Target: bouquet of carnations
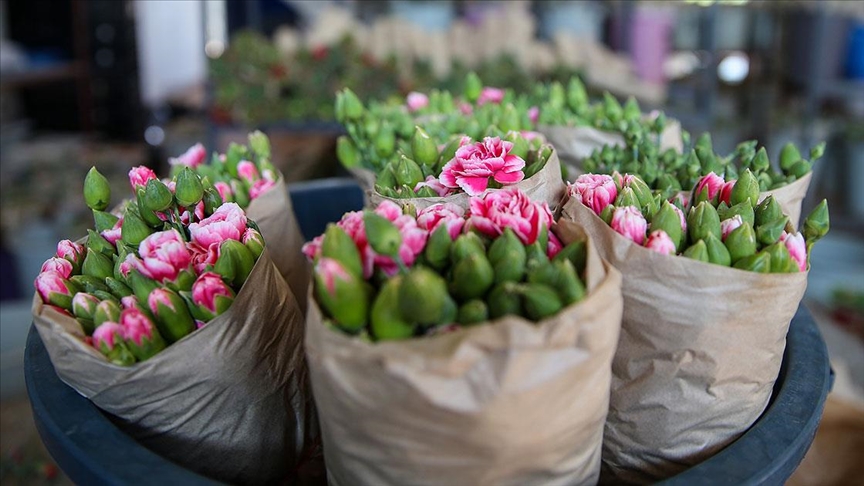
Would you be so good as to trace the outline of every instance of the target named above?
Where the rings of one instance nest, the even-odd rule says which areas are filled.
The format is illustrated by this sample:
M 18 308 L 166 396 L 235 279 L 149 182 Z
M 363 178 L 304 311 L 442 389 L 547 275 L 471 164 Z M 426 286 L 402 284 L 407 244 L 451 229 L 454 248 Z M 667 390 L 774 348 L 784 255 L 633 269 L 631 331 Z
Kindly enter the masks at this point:
M 603 424 L 607 411 L 611 360 L 617 340 L 621 311 L 618 273 L 599 259 L 589 239 L 572 223 L 555 224 L 546 203 L 532 201 L 516 189 L 501 189 L 471 198 L 468 211 L 451 204 L 434 205 L 418 211 L 385 200 L 373 210 L 349 213 L 304 248 L 314 263 L 314 286 L 307 316 L 306 350 L 320 422 L 330 484 L 593 484 L 598 476 Z
M 235 203 L 244 209 L 249 219 L 255 221 L 263 237 L 269 241 L 278 241 L 280 244 L 269 249 L 270 256 L 280 273 L 286 280 L 305 313 L 305 296 L 309 279 L 309 267 L 301 251 L 304 242 L 282 174 L 271 163 L 271 148 L 267 136 L 258 130 L 248 135 L 248 145 L 230 144 L 225 154 L 213 154 L 210 163 L 206 163 L 206 151 L 201 144 L 196 144 L 178 157 L 169 159 L 173 174 L 179 174 L 185 166 L 193 169 L 202 179 L 206 179 L 218 192 L 223 201 Z
M 61 240 L 56 256 L 46 261 L 35 283 L 33 310 L 35 324 L 60 378 L 103 410 L 117 417 L 122 427 L 148 447 L 179 464 L 215 478 L 236 483 L 262 483 L 282 479 L 296 463 L 309 433 L 312 410 L 302 349 L 302 314 L 289 288 L 276 269 L 256 225 L 235 202 L 224 202 L 217 189 L 186 166 L 168 183 L 158 180 L 149 169 L 140 166 L 129 171 L 134 197 L 109 213 L 110 192 L 106 179 L 93 167 L 85 178 L 84 199 L 94 213 L 95 226 L 82 241 Z
M 782 362 L 787 331 L 807 285 L 808 259 L 812 245 L 828 231 L 828 210 L 824 200 L 805 220 L 802 232 L 797 232 L 773 196 L 759 202 L 759 184 L 747 168 L 734 183 L 717 190 L 706 183 L 697 185 L 689 207 L 680 207 L 653 194 L 637 175 L 582 175 L 570 186 L 562 217 L 583 226 L 597 244 L 598 252 L 623 274 L 624 308 L 621 337 L 613 363 L 612 395 L 604 438 L 603 479 L 615 482 L 648 482 L 666 478 L 712 455 L 736 439 L 756 421 L 767 405 Z
M 597 150 L 582 162 L 586 172 L 609 174 L 620 172 L 639 175 L 651 189 L 659 191 L 664 198 L 681 197 L 683 205 L 687 204 L 689 188 L 697 184 L 710 186 L 712 194 L 722 185 L 731 186 L 743 171 L 749 170 L 756 179 L 761 192 L 760 201 L 772 194 L 794 226 L 799 223 L 802 202 L 807 192 L 812 175 L 812 164 L 823 155 L 825 147 L 824 142 L 811 149 L 808 160 L 803 158 L 795 146 L 789 142 L 782 148 L 776 168 L 772 164 L 764 147 L 757 149 L 757 142 L 753 140 L 740 143 L 734 152 L 725 156 L 715 154 L 710 134 L 703 133 L 693 146 L 682 153 L 660 147 L 650 138 L 638 132 L 628 132 L 625 136 L 626 144 L 622 146 L 609 145 Z

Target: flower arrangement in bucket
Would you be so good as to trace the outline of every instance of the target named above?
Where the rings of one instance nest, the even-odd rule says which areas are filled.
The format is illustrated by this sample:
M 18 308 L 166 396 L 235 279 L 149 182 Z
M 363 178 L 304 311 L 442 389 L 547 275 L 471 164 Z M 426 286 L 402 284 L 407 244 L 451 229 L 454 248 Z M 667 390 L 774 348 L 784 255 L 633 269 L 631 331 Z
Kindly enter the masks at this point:
M 204 187 L 200 178 L 188 168 L 167 184 L 161 181 L 145 166 L 130 170 L 130 180 L 137 200 L 127 202 L 120 217 L 106 212 L 110 198 L 107 180 L 93 167 L 85 179 L 85 200 L 96 218 L 96 231 L 90 230 L 85 244 L 64 240 L 59 243 L 56 256 L 46 261 L 35 281 L 35 287 L 44 302 L 72 313 L 88 337 L 87 342 L 116 364 L 127 365 L 146 360 L 227 310 L 264 248 L 264 239 L 236 203 L 224 203 L 214 187 Z
M 150 169 L 138 166 L 128 173 L 134 196 L 108 213 L 111 195 L 106 179 L 93 167 L 84 180 L 84 199 L 94 214 L 95 227 L 80 241 L 63 240 L 34 281 L 33 321 L 60 378 L 103 410 L 117 417 L 122 428 L 149 448 L 192 470 L 231 483 L 267 483 L 283 479 L 299 460 L 310 434 L 314 436 L 311 399 L 305 386 L 306 370 L 302 352 L 302 313 L 287 283 L 279 274 L 262 235 L 236 202 L 224 202 L 217 188 L 186 165 L 170 180 L 160 181 Z M 237 422 L 237 410 L 243 410 L 243 423 Z
M 598 252 L 622 273 L 623 315 L 621 336 L 614 360 L 609 413 L 604 434 L 602 482 L 642 483 L 662 480 L 710 457 L 744 433 L 760 416 L 768 404 L 782 363 L 788 329 L 806 288 L 812 246 L 830 229 L 827 202 L 823 201 L 806 217 L 799 232 L 772 195 L 761 201 L 757 177 L 746 168 L 733 183 L 727 183 L 710 174 L 697 182 L 688 206 L 662 199 L 639 176 L 586 174 L 570 184 L 561 219 L 582 225 L 597 242 Z
M 621 309 L 617 294 L 617 273 L 598 259 L 588 238 L 573 224 L 556 225 L 546 203 L 533 201 L 515 188 L 493 190 L 471 199 L 468 210 L 445 202 L 419 210 L 384 200 L 373 210 L 348 213 L 305 247 L 306 254 L 315 262 L 306 331 L 306 351 L 322 428 L 325 459 L 331 480 L 356 484 L 415 484 L 420 476 L 457 483 L 482 481 L 529 483 L 553 477 L 569 483 L 594 482 L 599 474 L 599 451 L 608 392 L 609 364 L 615 345 Z M 525 441 L 526 434 L 535 434 L 537 441 Z M 454 464 L 440 471 L 441 461 Z M 559 419 L 543 422 L 551 414 Z

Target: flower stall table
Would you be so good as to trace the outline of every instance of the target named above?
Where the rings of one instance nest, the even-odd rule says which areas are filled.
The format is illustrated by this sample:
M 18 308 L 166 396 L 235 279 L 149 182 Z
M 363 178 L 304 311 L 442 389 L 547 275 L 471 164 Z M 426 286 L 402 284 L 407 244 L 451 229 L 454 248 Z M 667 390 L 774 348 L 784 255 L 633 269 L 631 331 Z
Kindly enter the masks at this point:
M 809 311 L 801 305 L 790 326 L 785 355 L 772 402 L 760 418 L 743 436 L 710 459 L 664 482 L 669 485 L 716 484 L 783 484 L 796 468 L 812 443 L 832 381 L 826 347 Z M 77 484 L 220 484 L 179 466 L 145 448 L 123 432 L 88 400 L 60 381 L 37 332 L 31 328 L 25 352 L 25 378 L 37 429 L 48 450 L 67 475 Z M 324 179 L 289 186 L 297 219 L 305 236 L 320 234 L 328 222 L 337 221 L 344 212 L 361 208 L 363 203 L 362 191 L 352 179 Z

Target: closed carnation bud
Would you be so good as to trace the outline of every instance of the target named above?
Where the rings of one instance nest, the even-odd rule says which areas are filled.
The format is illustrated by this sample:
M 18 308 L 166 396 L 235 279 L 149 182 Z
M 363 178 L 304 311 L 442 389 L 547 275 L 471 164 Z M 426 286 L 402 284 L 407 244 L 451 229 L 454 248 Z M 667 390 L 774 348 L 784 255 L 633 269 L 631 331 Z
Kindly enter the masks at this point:
M 460 260 L 453 266 L 450 287 L 451 293 L 457 298 L 463 301 L 482 297 L 495 281 L 495 274 L 492 266 L 489 262 L 484 253 L 474 253 Z
M 696 260 L 708 263 L 710 262 L 709 253 L 708 255 L 707 247 L 704 241 L 700 239 L 695 243 L 689 247 L 683 252 L 683 256 Z
M 487 321 L 489 318 L 489 310 L 487 305 L 483 300 L 475 299 L 466 302 L 459 307 L 456 320 L 459 324 L 466 325 L 471 325 Z
M 830 227 L 830 223 L 827 200 L 823 199 L 811 212 L 805 219 L 803 226 L 803 234 L 806 241 L 810 244 L 814 243 L 826 235 Z
M 328 315 L 332 316 L 340 327 L 349 332 L 358 332 L 367 324 L 369 315 L 369 293 L 367 285 L 362 279 L 350 273 L 337 261 L 329 258 L 321 257 L 316 265 L 314 273 L 316 299 Z
M 383 123 L 373 142 L 374 142 L 375 151 L 378 156 L 382 158 L 389 158 L 394 153 L 396 146 L 396 136 L 393 127 L 388 123 Z
M 413 157 L 416 162 L 431 167 L 436 163 L 439 155 L 437 145 L 427 132 L 417 125 L 411 140 L 411 148 Z
M 355 242 L 338 224 L 329 223 L 324 234 L 321 249 L 321 256 L 333 259 L 339 262 L 342 267 L 347 271 L 358 278 L 362 278 L 363 274 L 363 266 L 360 255 Z
M 95 252 L 100 253 L 108 257 L 112 257 L 116 252 L 115 246 L 98 233 L 91 229 L 87 229 L 88 235 L 86 244 L 89 252 Z
M 494 271 L 495 283 L 501 283 L 507 281 L 517 282 L 521 281 L 525 273 L 525 269 L 527 261 L 527 253 L 525 247 L 515 234 L 512 229 L 506 228 L 501 236 L 494 240 L 490 246 L 488 252 L 488 259 Z
M 152 320 L 137 308 L 130 308 L 122 311 L 120 318 L 120 324 L 123 329 L 122 334 L 125 342 L 130 352 L 139 361 L 144 361 L 161 351 L 166 347 L 166 343 Z
M 781 149 L 779 165 L 783 171 L 787 171 L 796 163 L 802 159 L 799 151 L 793 143 L 789 142 Z
M 712 234 L 708 234 L 704 240 L 708 254 L 709 262 L 715 264 L 725 266 L 730 266 L 732 261 L 730 253 L 724 243 L 718 238 Z
M 213 272 L 206 272 L 201 274 L 192 286 L 191 295 L 192 311 L 194 317 L 199 320 L 206 322 L 220 315 L 229 309 L 236 296 L 235 292 L 225 283 L 221 276 Z
M 762 251 L 737 260 L 733 265 L 734 268 L 759 273 L 770 273 L 771 269 L 771 256 L 768 252 Z
M 779 240 L 784 243 L 791 257 L 797 265 L 800 271 L 806 271 L 808 262 L 807 247 L 804 236 L 800 232 L 792 234 L 784 233 Z
M 770 195 L 757 205 L 754 211 L 755 217 L 755 226 L 759 226 L 778 219 L 783 215 L 781 206 L 776 200 L 773 195 Z
M 143 200 L 144 204 L 149 211 L 163 211 L 169 208 L 173 202 L 173 195 L 166 185 L 161 181 L 157 179 L 149 179 L 144 192 Z
M 102 279 L 113 276 L 114 265 L 111 259 L 97 251 L 89 251 L 82 266 L 82 274 Z
M 677 208 L 667 201 L 664 201 L 652 218 L 650 228 L 652 232 L 661 231 L 674 243 L 676 253 L 686 239 L 686 234 L 682 222 L 682 215 Z
M 713 172 L 709 172 L 708 174 L 700 178 L 693 191 L 694 204 L 704 201 L 708 201 L 712 203 L 716 203 L 723 188 L 725 183 L 724 179 Z
M 70 241 L 72 240 L 65 239 L 58 242 L 56 256 L 68 260 L 73 265 L 73 274 L 79 271 L 86 255 L 86 249 L 83 245 Z
M 344 167 L 349 168 L 354 168 L 360 166 L 361 162 L 361 156 L 359 150 L 354 143 L 349 137 L 343 135 L 337 138 L 337 145 L 336 149 L 337 157 Z
M 778 241 L 766 247 L 761 251 L 770 254 L 770 273 L 795 273 L 800 271 L 797 262 L 792 258 L 788 249 L 784 242 Z
M 175 197 L 179 205 L 189 208 L 194 207 L 198 202 L 202 200 L 204 191 L 202 183 L 199 176 L 193 170 L 188 167 L 184 167 L 178 175 L 176 179 L 175 193 Z
M 434 268 L 440 270 L 444 269 L 449 262 L 450 248 L 452 245 L 452 240 L 446 224 L 440 224 L 430 235 L 424 250 L 424 255 L 427 263 Z
M 50 272 L 55 272 L 65 279 L 69 279 L 74 274 L 74 268 L 71 262 L 63 258 L 53 257 L 44 262 L 40 271 L 42 273 L 52 271 Z
M 747 201 L 728 207 L 718 208 L 718 215 L 722 221 L 736 216 L 740 216 L 741 220 L 755 227 L 755 214 L 753 206 L 750 205 L 749 201 Z
M 362 117 L 364 108 L 362 103 L 353 91 L 346 87 L 342 92 L 342 106 L 344 118 L 347 120 L 356 120 Z
M 370 325 L 373 336 L 379 340 L 387 340 L 404 339 L 412 337 L 416 331 L 413 324 L 402 316 L 398 305 L 399 291 L 403 277 L 398 275 L 385 281 L 381 288 L 372 305 L 370 316 Z
M 676 245 L 672 238 L 663 230 L 655 230 L 650 233 L 645 243 L 646 248 L 659 253 L 667 255 L 674 255 L 676 252 Z
M 722 239 L 725 240 L 731 232 L 739 227 L 744 223 L 740 215 L 735 215 L 728 219 L 721 221 L 721 231 Z
M 73 314 L 77 317 L 92 320 L 96 309 L 99 303 L 99 299 L 89 294 L 82 292 L 77 292 L 72 300 L 72 306 Z
M 240 289 L 250 274 L 255 263 L 255 258 L 252 252 L 241 242 L 234 240 L 224 240 L 219 247 L 219 256 L 213 268 L 216 272 L 232 282 L 232 284 L 236 289 Z
M 121 310 L 120 306 L 114 300 L 104 300 L 99 302 L 93 311 L 92 318 L 97 327 L 106 322 L 117 322 L 120 316 Z
M 35 279 L 34 284 L 44 303 L 52 305 L 68 310 L 72 310 L 72 300 L 74 295 L 79 289 L 74 283 L 62 277 L 59 273 L 52 271 L 47 271 L 39 274 Z
M 767 153 L 766 149 L 763 147 L 759 149 L 751 162 L 751 169 L 755 172 L 762 172 L 768 170 L 770 167 L 770 162 Z
M 271 155 L 271 148 L 269 139 L 266 134 L 265 134 L 259 130 L 256 130 L 248 135 L 249 145 L 257 157 L 269 159 Z
M 730 203 L 735 205 L 749 200 L 749 204 L 753 207 L 757 207 L 760 189 L 759 182 L 749 169 L 744 169 L 735 184 L 731 192 Z
M 410 316 L 412 320 L 421 324 L 429 325 L 446 323 L 448 314 L 454 310 L 455 304 L 447 291 L 447 284 L 443 277 L 428 269 L 421 267 L 414 267 L 403 277 L 403 281 L 399 291 L 399 306 L 402 316 Z
M 555 289 L 565 307 L 571 305 L 583 299 L 586 293 L 585 287 L 583 283 L 580 279 L 574 266 L 568 259 L 552 261 L 553 268 L 555 268 L 557 284 Z
M 128 366 L 135 363 L 135 357 L 131 353 L 128 348 L 123 337 L 123 328 L 118 322 L 106 322 L 96 327 L 93 332 L 92 341 L 93 346 L 103 354 L 112 363 L 123 366 Z
M 412 188 L 425 179 L 421 168 L 416 162 L 402 155 L 399 161 L 394 168 L 394 174 L 398 185 L 406 185 Z
M 614 212 L 610 224 L 613 230 L 640 245 L 644 244 L 647 228 L 647 222 L 637 207 L 630 206 L 618 207 Z
M 486 250 L 482 240 L 474 232 L 469 232 L 461 235 L 454 240 L 452 247 L 451 245 L 450 256 L 451 262 L 454 264 L 460 260 L 472 254 L 486 253 Z
M 204 207 L 204 211 L 207 216 L 211 215 L 225 202 L 220 195 L 218 191 L 214 188 L 205 189 L 203 199 Z
M 768 221 L 756 228 L 756 238 L 758 243 L 764 246 L 770 245 L 779 240 L 785 229 L 788 223 L 788 216 L 782 216 L 773 221 Z
M 389 256 L 394 258 L 398 257 L 399 250 L 402 243 L 402 236 L 398 229 L 391 221 L 372 211 L 364 211 L 363 218 L 366 231 L 366 236 L 370 245 L 375 252 L 381 255 Z
M 126 211 L 121 229 L 121 239 L 124 244 L 136 247 L 145 239 L 153 233 L 153 229 L 148 225 L 134 209 L 131 205 Z
M 253 228 L 247 228 L 242 237 L 242 242 L 253 255 L 256 261 L 263 252 L 265 245 L 263 237 L 258 231 Z
M 731 231 L 723 241 L 729 251 L 733 264 L 740 259 L 747 257 L 756 253 L 757 245 L 754 231 L 749 224 L 743 223 L 738 227 Z
M 194 321 L 184 301 L 177 293 L 165 288 L 157 288 L 150 293 L 147 299 L 147 305 L 149 309 L 157 319 L 157 326 L 161 334 L 168 343 L 176 342 L 196 329 Z
M 250 197 L 249 192 L 240 180 L 233 179 L 229 182 L 234 196 L 234 202 L 242 208 L 246 208 L 250 203 Z
M 495 319 L 509 315 L 522 315 L 523 311 L 522 300 L 519 291 L 519 284 L 512 282 L 505 282 L 494 286 L 487 296 L 487 305 L 490 314 L 490 318 Z
M 239 162 L 237 167 L 238 177 L 246 183 L 247 187 L 251 187 L 260 177 L 258 169 L 253 162 L 247 160 L 243 160 Z
M 614 202 L 614 205 L 620 208 L 621 207 L 631 206 L 635 208 L 641 208 L 642 206 L 634 191 L 629 187 L 625 187 L 620 190 L 618 195 Z
M 467 100 L 472 103 L 476 102 L 479 98 L 483 88 L 482 82 L 475 72 L 470 72 L 466 78 L 464 91 L 464 95 Z
M 556 314 L 562 309 L 564 305 L 555 290 L 546 285 L 537 283 L 527 283 L 519 285 L 519 291 L 522 298 L 525 311 L 528 318 L 534 321 L 538 321 Z
M 85 178 L 84 185 L 84 196 L 85 202 L 89 208 L 98 211 L 103 211 L 109 206 L 111 194 L 110 186 L 107 180 L 95 167 L 91 167 Z
M 721 232 L 719 215 L 714 207 L 709 203 L 703 201 L 696 206 L 691 208 L 690 212 L 687 218 L 687 224 L 691 242 L 706 238 L 707 234 L 712 234 L 721 239 Z

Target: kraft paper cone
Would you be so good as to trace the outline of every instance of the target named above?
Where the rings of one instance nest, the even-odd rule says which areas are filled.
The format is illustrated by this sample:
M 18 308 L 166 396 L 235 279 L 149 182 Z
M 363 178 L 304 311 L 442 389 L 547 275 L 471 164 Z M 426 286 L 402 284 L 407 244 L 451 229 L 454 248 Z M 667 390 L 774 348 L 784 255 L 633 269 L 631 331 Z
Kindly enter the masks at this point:
M 623 274 L 624 312 L 618 350 L 614 358 L 611 403 L 604 434 L 602 483 L 647 483 L 667 478 L 708 458 L 743 434 L 759 417 L 767 405 L 782 362 L 788 327 L 807 286 L 807 273 L 783 274 L 762 274 L 705 263 L 678 256 L 663 255 L 637 245 L 614 231 L 588 208 L 572 198 L 565 204 L 562 217 L 583 226 L 595 241 L 600 255 Z
M 303 352 L 303 316 L 290 290 L 265 249 L 229 310 L 148 360 L 128 367 L 114 365 L 96 350 L 82 342 L 84 333 L 75 319 L 42 302 L 38 294 L 34 297 L 32 310 L 35 324 L 59 377 L 66 383 L 103 410 L 117 417 L 119 426 L 148 448 L 185 467 L 219 480 L 241 484 L 267 484 L 282 481 L 295 466 L 316 427 Z
M 598 478 L 602 430 L 608 404 L 610 363 L 618 337 L 621 309 L 619 273 L 599 259 L 596 251 L 590 248 L 587 268 L 589 296 L 553 317 L 536 324 L 518 317 L 507 317 L 445 334 L 401 341 L 369 342 L 339 332 L 322 323 L 322 314 L 311 295 L 307 317 L 306 349 L 315 399 L 321 421 L 325 460 L 330 485 L 564 485 L 595 484 Z M 568 242 L 580 230 L 566 222 L 559 233 Z
M 311 271 L 309 264 L 301 250 L 304 243 L 304 239 L 297 222 L 292 203 L 284 181 L 284 177 L 280 174 L 276 185 L 252 201 L 246 210 L 246 216 L 257 224 L 270 252 L 271 257 L 279 272 L 288 284 L 301 309 L 305 314 L 305 299 L 301 302 L 301 297 L 305 296 L 310 279 Z
M 554 148 L 543 169 L 530 177 L 516 184 L 506 186 L 506 188 L 517 188 L 528 196 L 531 200 L 547 202 L 553 211 L 557 208 L 564 194 L 565 184 L 562 178 L 559 158 Z M 470 196 L 465 193 L 459 193 L 444 197 L 420 197 L 399 199 L 386 197 L 373 190 L 367 191 L 367 206 L 375 207 L 386 199 L 402 206 L 410 204 L 419 210 L 424 209 L 432 205 L 442 203 L 451 203 L 468 210 L 470 203 Z
M 602 149 L 605 145 L 616 146 L 624 146 L 625 142 L 621 133 L 605 131 L 593 127 L 583 126 L 538 125 L 537 130 L 544 135 L 560 154 L 561 161 L 569 170 L 568 178 L 572 179 L 584 172 L 582 168 L 582 160 L 588 157 L 596 150 Z M 670 148 L 675 149 L 680 154 L 683 150 L 683 143 L 681 135 L 681 124 L 675 120 L 669 120 L 660 137 L 660 150 L 664 151 Z

